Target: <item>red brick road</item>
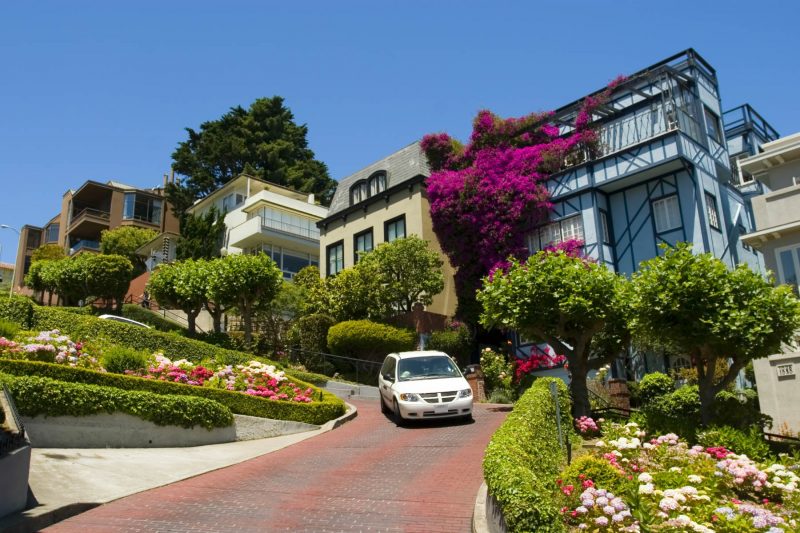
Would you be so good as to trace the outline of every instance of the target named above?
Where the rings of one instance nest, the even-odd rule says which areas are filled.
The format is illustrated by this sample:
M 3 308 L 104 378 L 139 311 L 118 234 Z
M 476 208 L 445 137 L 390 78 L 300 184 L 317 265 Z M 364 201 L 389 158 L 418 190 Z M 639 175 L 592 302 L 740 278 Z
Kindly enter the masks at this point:
M 52 526 L 47 531 L 80 533 L 131 531 L 156 532 L 245 532 L 284 531 L 301 532 L 376 531 L 435 532 L 457 533 L 470 531 L 474 500 L 482 480 L 481 461 L 488 439 L 507 414 L 491 406 L 476 405 L 474 423 L 438 422 L 399 428 L 379 412 L 377 402 L 357 401 L 358 416 L 338 429 L 278 451 L 243 463 L 118 500 Z

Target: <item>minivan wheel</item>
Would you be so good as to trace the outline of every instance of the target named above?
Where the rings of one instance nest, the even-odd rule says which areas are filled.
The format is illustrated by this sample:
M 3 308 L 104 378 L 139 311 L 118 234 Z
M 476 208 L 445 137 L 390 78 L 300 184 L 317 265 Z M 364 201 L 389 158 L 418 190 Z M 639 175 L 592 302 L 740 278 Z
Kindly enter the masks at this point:
M 402 417 L 397 400 L 395 399 L 393 402 L 393 418 L 396 426 L 401 427 L 404 425 L 404 420 Z

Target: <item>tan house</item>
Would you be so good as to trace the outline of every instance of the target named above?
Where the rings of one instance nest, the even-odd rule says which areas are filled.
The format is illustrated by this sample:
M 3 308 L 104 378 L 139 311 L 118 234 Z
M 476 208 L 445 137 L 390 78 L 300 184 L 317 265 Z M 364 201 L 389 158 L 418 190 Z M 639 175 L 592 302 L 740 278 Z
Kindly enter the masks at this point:
M 13 264 L 2 262 L 0 262 L 0 285 L 4 285 L 7 289 L 11 284 L 15 267 Z
M 102 183 L 89 180 L 75 190 L 69 190 L 63 195 L 61 211 L 43 227 L 25 225 L 21 230 L 15 269 L 22 274 L 15 281 L 15 288 L 24 287 L 24 278 L 30 267 L 31 256 L 36 249 L 47 244 L 56 244 L 62 247 L 68 256 L 88 252 L 99 252 L 101 232 L 123 226 L 131 226 L 152 229 L 158 232 L 178 232 L 178 222 L 164 196 L 164 188 L 141 189 L 113 181 Z M 165 175 L 164 186 L 167 179 Z
M 432 249 L 440 253 L 444 262 L 445 290 L 434 297 L 433 302 L 425 311 L 453 317 L 456 307 L 456 298 L 452 268 L 447 257 L 443 254 L 433 230 L 425 182 L 429 174 L 427 161 L 418 141 L 378 161 L 340 181 L 330 207 L 328 216 L 319 222 L 320 240 L 321 272 L 323 276 L 330 276 L 356 264 L 359 253 L 373 250 L 378 244 L 411 235 L 416 235 L 427 241 Z
M 800 132 L 762 145 L 762 153 L 739 160 L 740 182 L 747 182 L 755 179 L 764 189 L 763 194 L 752 197 L 752 203 L 756 230 L 744 236 L 742 240 L 762 252 L 766 267 L 774 273 L 776 284 L 790 284 L 798 293 L 800 272 Z M 773 418 L 772 433 L 800 434 L 800 412 L 797 408 L 800 397 L 800 386 L 798 382 L 800 369 L 800 347 L 796 341 L 793 346 L 785 346 L 783 353 L 760 359 L 754 360 L 754 370 L 759 392 L 759 401 L 762 412 Z

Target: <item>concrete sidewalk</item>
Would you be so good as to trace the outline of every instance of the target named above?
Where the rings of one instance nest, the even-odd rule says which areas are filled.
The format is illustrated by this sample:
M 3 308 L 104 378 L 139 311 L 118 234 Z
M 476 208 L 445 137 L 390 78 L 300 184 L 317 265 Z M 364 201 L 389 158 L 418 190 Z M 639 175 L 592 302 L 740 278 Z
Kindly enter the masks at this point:
M 35 531 L 96 506 L 139 492 L 172 483 L 264 455 L 327 432 L 356 416 L 356 408 L 349 404 L 345 415 L 322 426 L 316 430 L 272 438 L 184 448 L 110 449 L 68 449 L 34 448 L 32 452 L 29 486 L 36 505 L 25 511 L 0 519 L 0 532 L 14 533 Z

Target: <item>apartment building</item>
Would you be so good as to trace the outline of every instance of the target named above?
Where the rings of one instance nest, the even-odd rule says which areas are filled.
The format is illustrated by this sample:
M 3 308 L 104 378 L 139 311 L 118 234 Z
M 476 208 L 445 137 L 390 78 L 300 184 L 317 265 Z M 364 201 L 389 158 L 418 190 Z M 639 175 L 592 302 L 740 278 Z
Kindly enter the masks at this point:
M 101 232 L 123 226 L 131 226 L 152 229 L 159 232 L 169 231 L 178 233 L 178 222 L 167 203 L 163 188 L 141 189 L 114 181 L 103 183 L 89 180 L 75 190 L 69 190 L 63 195 L 61 210 L 42 227 L 26 225 L 21 229 L 19 249 L 17 255 L 16 268 L 21 274 L 15 281 L 15 286 L 21 289 L 24 285 L 24 277 L 30 266 L 31 256 L 36 249 L 47 244 L 55 244 L 63 248 L 69 256 L 81 253 L 99 252 Z
M 443 254 L 432 228 L 429 203 L 424 181 L 429 175 L 427 160 L 418 141 L 340 180 L 327 216 L 318 223 L 320 230 L 320 253 L 323 257 L 322 276 L 331 276 L 346 268 L 351 267 L 357 262 L 359 252 L 367 252 L 375 248 L 378 244 L 411 235 L 416 235 L 425 240 L 440 254 L 444 263 L 445 290 L 435 297 L 425 311 L 447 316 L 453 316 L 457 304 L 453 276 L 454 272 L 447 257 Z
M 774 274 L 776 283 L 789 285 L 800 294 L 800 176 L 800 133 L 796 133 L 761 145 L 761 152 L 738 160 L 739 182 L 757 189 L 758 193 L 751 198 L 755 224 L 754 230 L 742 237 L 743 241 L 762 252 L 766 267 Z M 754 361 L 755 378 L 759 388 L 759 401 L 762 413 L 772 416 L 774 432 L 800 432 L 800 415 L 796 407 L 800 398 L 800 388 L 797 383 L 800 366 L 800 350 L 796 341 L 793 346 L 785 346 L 782 353 Z
M 194 204 L 187 212 L 196 215 L 204 215 L 214 208 L 224 215 L 225 233 L 220 245 L 225 253 L 250 253 L 265 252 L 275 261 L 286 279 L 292 279 L 299 270 L 310 265 L 318 266 L 320 234 L 316 224 L 328 214 L 327 208 L 318 205 L 313 194 L 301 193 L 285 187 L 246 175 L 241 175 Z

